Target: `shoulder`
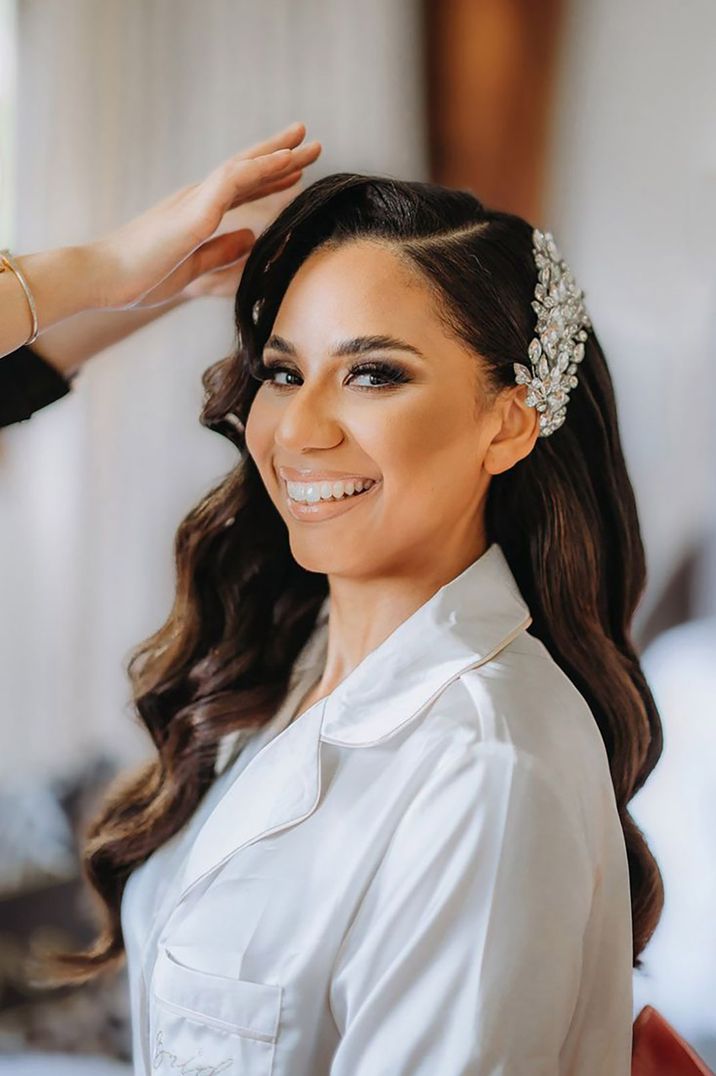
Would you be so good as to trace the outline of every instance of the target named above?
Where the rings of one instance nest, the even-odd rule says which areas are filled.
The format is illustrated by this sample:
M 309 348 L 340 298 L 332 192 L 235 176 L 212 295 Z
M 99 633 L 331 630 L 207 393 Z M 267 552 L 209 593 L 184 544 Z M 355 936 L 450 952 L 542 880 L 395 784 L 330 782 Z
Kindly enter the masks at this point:
M 523 632 L 488 662 L 465 671 L 445 689 L 432 706 L 426 728 L 444 731 L 447 725 L 484 744 L 506 744 L 544 764 L 548 769 L 568 758 L 571 766 L 584 762 L 591 765 L 600 758 L 607 764 L 606 750 L 594 716 L 585 698 L 536 637 Z
M 606 748 L 594 716 L 586 700 L 536 637 L 523 632 L 490 661 L 467 671 L 449 685 L 431 708 L 420 731 L 434 743 L 440 742 L 447 763 L 462 752 L 465 760 L 472 756 L 475 765 L 491 765 L 508 782 L 516 769 L 525 775 L 526 783 L 551 788 L 571 815 L 596 856 L 603 825 L 615 825 L 616 807 Z
M 594 716 L 585 698 L 539 639 L 524 632 L 488 663 L 466 672 L 460 678 L 460 685 L 468 700 L 482 741 L 508 741 L 523 751 L 541 760 L 546 767 L 558 766 L 568 758 L 570 767 L 583 763 L 591 767 L 600 760 L 607 765 L 606 749 Z
M 506 741 L 484 740 L 462 725 L 455 728 L 440 752 L 432 752 L 432 764 L 424 768 L 393 829 L 382 869 L 385 886 L 426 885 L 425 902 L 430 900 L 435 878 L 450 879 L 475 889 L 475 897 L 506 911 L 509 894 L 520 894 L 520 915 L 525 916 L 527 904 L 538 910 L 545 893 L 561 888 L 564 900 L 578 904 L 581 931 L 590 908 L 599 870 L 600 851 L 584 828 L 584 813 L 571 790 L 558 783 L 541 759 Z M 426 872 L 426 864 L 440 869 Z

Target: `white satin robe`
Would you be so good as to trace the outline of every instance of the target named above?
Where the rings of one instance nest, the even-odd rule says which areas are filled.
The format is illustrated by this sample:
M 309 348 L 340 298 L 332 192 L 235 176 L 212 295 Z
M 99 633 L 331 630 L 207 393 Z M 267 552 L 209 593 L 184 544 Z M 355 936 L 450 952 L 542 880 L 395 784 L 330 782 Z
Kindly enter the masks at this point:
M 135 1073 L 216 1076 L 629 1076 L 632 1020 L 631 916 L 627 859 L 603 741 L 583 697 L 527 628 L 532 619 L 500 547 L 496 543 L 437 592 L 362 661 L 333 692 L 290 722 L 303 694 L 321 676 L 327 636 L 328 596 L 314 630 L 294 666 L 289 692 L 270 724 L 251 737 L 231 735 L 222 742 L 216 780 L 188 824 L 130 875 L 121 907 L 131 991 Z

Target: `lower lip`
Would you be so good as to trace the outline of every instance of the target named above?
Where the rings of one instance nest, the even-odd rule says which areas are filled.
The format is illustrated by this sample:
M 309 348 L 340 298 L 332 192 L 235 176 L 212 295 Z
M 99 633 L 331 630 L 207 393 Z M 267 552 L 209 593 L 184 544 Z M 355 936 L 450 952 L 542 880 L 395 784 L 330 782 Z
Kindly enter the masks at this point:
M 369 499 L 382 483 L 378 481 L 373 484 L 368 491 L 344 498 L 339 501 L 322 501 L 309 504 L 292 500 L 289 496 L 284 485 L 284 493 L 289 511 L 295 519 L 310 522 L 316 522 L 342 515 L 357 505 L 362 503 Z

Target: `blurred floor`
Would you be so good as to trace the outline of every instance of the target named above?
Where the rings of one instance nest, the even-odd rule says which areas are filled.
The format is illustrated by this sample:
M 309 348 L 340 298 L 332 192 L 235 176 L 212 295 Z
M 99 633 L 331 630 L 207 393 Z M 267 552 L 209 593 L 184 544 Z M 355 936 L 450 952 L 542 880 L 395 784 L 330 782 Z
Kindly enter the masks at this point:
M 21 1055 L 8 1055 L 0 1058 L 0 1076 L 132 1076 L 132 1066 L 100 1057 L 85 1057 L 74 1055 L 56 1055 L 44 1053 L 34 1053 Z

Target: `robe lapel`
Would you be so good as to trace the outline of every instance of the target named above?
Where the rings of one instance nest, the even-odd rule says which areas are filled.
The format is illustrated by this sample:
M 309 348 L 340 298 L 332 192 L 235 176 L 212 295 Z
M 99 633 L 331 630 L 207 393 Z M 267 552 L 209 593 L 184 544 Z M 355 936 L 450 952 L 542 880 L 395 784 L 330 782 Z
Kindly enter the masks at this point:
M 308 816 L 318 804 L 321 788 L 320 757 L 320 731 L 326 700 L 322 698 L 265 745 L 250 761 L 219 802 L 200 830 L 187 858 L 178 900 L 183 900 L 190 890 L 205 874 L 221 865 L 227 858 L 246 846 L 268 835 L 283 830 Z
M 201 827 L 185 862 L 177 903 L 181 902 L 202 878 L 244 847 L 302 821 L 317 808 L 321 794 L 321 743 L 327 742 L 357 749 L 386 740 L 425 710 L 449 684 L 467 670 L 489 662 L 533 621 L 499 544 L 493 543 L 485 553 L 440 589 L 363 660 L 328 697 L 318 701 L 266 743 L 241 771 Z M 307 685 L 324 653 L 328 627 L 328 602 L 324 602 L 314 635 L 310 638 L 301 667 Z

